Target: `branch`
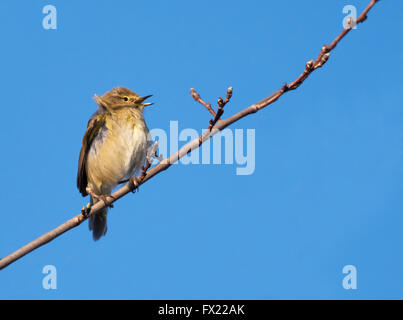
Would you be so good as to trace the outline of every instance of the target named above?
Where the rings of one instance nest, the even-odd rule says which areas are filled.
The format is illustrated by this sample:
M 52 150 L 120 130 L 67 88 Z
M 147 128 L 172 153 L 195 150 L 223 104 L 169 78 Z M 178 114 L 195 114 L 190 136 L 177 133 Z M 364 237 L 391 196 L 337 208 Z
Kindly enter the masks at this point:
M 194 100 L 200 103 L 207 108 L 210 113 L 215 117 L 209 121 L 209 125 L 208 130 L 211 131 L 214 126 L 222 116 L 224 112 L 224 108 L 225 106 L 230 100 L 232 96 L 233 92 L 233 88 L 231 87 L 227 89 L 226 99 L 224 100 L 220 97 L 217 102 L 218 106 L 218 109 L 216 113 L 211 107 L 211 103 L 208 103 L 204 102 L 194 88 L 190 88 L 190 93 Z
M 190 91 L 191 96 L 195 99 L 194 100 L 198 102 L 204 106 L 205 106 L 208 111 L 215 117 L 216 115 L 215 111 L 213 110 L 210 103 L 206 103 L 195 90 L 196 89 L 191 88 Z
M 221 97 L 218 101 L 218 109 L 217 113 L 212 109 L 211 104 L 203 101 L 198 93 L 193 89 L 191 89 L 191 94 L 194 99 L 205 107 L 214 118 L 210 120 L 209 128 L 201 136 L 182 147 L 179 151 L 162 161 L 157 165 L 151 168 L 151 163 L 147 162 L 142 171 L 141 175 L 122 187 L 112 194 L 114 202 L 131 192 L 133 192 L 141 185 L 160 173 L 166 170 L 173 164 L 181 158 L 198 147 L 209 138 L 233 123 L 245 117 L 262 109 L 278 100 L 283 94 L 289 91 L 297 89 L 309 76 L 315 70 L 322 67 L 328 60 L 331 52 L 337 45 L 351 30 L 354 25 L 364 22 L 367 18 L 368 13 L 379 0 L 372 0 L 355 22 L 351 20 L 349 22 L 349 28 L 344 29 L 335 39 L 330 45 L 324 45 L 315 61 L 311 60 L 306 63 L 303 73 L 295 80 L 289 84 L 284 84 L 281 89 L 258 102 L 248 107 L 226 119 L 221 120 L 225 104 L 228 103 L 232 95 L 232 88 L 228 89 L 225 101 Z M 38 248 L 51 241 L 62 234 L 78 226 L 90 216 L 96 213 L 105 207 L 104 201 L 100 201 L 91 207 L 90 212 L 86 214 L 84 208 L 81 213 L 54 229 L 48 232 L 14 252 L 0 260 L 0 270 Z

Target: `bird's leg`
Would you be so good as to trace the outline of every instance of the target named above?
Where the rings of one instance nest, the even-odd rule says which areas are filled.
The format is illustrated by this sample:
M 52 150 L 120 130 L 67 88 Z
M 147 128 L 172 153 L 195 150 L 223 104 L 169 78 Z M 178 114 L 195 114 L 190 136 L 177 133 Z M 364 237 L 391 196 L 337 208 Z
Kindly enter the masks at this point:
M 141 175 L 138 177 L 133 177 L 129 179 L 131 191 L 134 193 L 139 187 L 140 183 L 142 183 L 147 174 L 147 170 L 151 167 L 151 163 L 146 157 L 146 161 L 145 164 L 141 169 Z
M 108 197 L 113 199 L 114 202 L 116 199 L 116 198 L 109 194 L 107 195 L 97 195 L 92 189 L 87 187 L 86 190 L 89 195 L 93 198 L 98 200 L 99 201 L 103 201 L 105 205 L 106 206 L 112 208 L 113 208 L 113 206 L 112 202 L 108 200 Z

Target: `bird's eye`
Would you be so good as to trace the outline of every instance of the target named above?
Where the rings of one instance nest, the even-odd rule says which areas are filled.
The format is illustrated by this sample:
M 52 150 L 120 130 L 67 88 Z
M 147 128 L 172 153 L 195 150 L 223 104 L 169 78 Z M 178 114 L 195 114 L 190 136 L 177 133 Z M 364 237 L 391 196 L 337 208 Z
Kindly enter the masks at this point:
M 124 101 L 128 101 L 129 100 L 128 97 L 124 97 L 123 99 Z

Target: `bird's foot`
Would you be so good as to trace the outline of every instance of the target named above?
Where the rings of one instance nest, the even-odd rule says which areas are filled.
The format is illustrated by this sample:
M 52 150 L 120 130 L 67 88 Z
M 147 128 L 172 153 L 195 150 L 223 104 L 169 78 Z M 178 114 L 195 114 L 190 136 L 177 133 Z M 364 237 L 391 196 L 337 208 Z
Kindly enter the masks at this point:
M 117 200 L 116 198 L 109 194 L 107 195 L 101 195 L 97 197 L 99 197 L 98 200 L 102 200 L 104 203 L 106 207 L 112 208 L 114 207 L 113 204 L 114 201 Z M 111 197 L 112 201 L 108 200 L 109 197 L 110 199 Z
M 81 212 L 81 214 L 85 217 L 83 218 L 88 218 L 89 214 L 91 210 L 91 205 L 89 202 L 86 207 L 82 207 Z
M 140 183 L 140 179 L 137 177 L 133 177 L 129 179 L 130 187 L 132 193 L 136 192 L 136 190 L 138 190 Z
M 95 194 L 95 193 L 92 189 L 88 188 L 86 190 L 89 195 L 93 198 L 99 201 L 103 201 L 106 207 L 113 208 L 113 204 L 112 204 L 116 199 L 116 198 L 109 194 L 105 195 L 99 195 Z M 109 197 L 110 199 L 111 197 L 112 201 L 108 200 Z

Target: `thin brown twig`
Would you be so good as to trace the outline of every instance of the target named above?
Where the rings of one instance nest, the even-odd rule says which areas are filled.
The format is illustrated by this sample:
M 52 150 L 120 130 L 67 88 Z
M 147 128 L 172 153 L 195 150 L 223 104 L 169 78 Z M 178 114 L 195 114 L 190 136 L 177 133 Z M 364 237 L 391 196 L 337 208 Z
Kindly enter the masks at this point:
M 278 100 L 284 93 L 298 88 L 308 77 L 313 71 L 323 66 L 327 61 L 330 53 L 337 45 L 351 30 L 351 27 L 343 30 L 329 46 L 324 45 L 315 62 L 311 60 L 305 65 L 305 69 L 299 77 L 289 85 L 284 84 L 281 89 L 258 102 L 246 108 L 226 119 L 218 121 L 215 125 L 214 130 L 206 130 L 201 137 L 194 140 L 185 145 L 177 152 L 162 161 L 157 165 L 141 173 L 142 178 L 139 182 L 138 186 L 146 182 L 158 174 L 168 169 L 174 163 L 187 154 L 200 146 L 205 141 L 213 135 L 239 120 L 262 109 Z M 62 234 L 79 225 L 89 217 L 104 208 L 105 204 L 99 200 L 91 209 L 90 213 L 86 216 L 81 213 L 54 229 L 48 232 L 0 260 L 0 270 L 4 268 L 34 250 L 51 241 Z M 112 194 L 115 202 L 133 190 L 130 182 Z M 357 19 L 356 24 L 361 23 L 367 19 L 367 14 L 379 0 L 372 0 L 363 12 Z M 213 116 L 216 116 L 210 105 L 206 103 L 198 96 L 194 94 L 196 90 L 192 89 L 191 93 L 194 99 L 206 107 Z
M 233 88 L 231 87 L 229 87 L 227 91 L 226 98 L 224 101 L 223 98 L 220 97 L 217 102 L 218 106 L 217 112 L 215 118 L 210 120 L 208 130 L 210 130 L 211 132 L 212 129 L 221 118 L 224 112 L 224 108 L 225 106 L 230 100 L 232 96 L 233 92 Z
M 233 92 L 233 88 L 229 87 L 226 94 L 226 98 L 224 101 L 222 97 L 218 99 L 217 103 L 218 107 L 216 113 L 212 107 L 211 108 L 211 103 L 204 102 L 201 98 L 198 92 L 193 88 L 192 87 L 190 91 L 192 98 L 193 96 L 194 100 L 200 103 L 205 106 L 214 117 L 213 119 L 210 119 L 209 124 L 208 130 L 212 130 L 213 126 L 219 121 L 222 116 L 224 112 L 224 107 L 230 100 L 232 96 Z
M 206 108 L 215 118 L 216 114 L 212 107 L 211 108 L 211 103 L 208 103 L 204 101 L 201 97 L 196 91 L 194 88 L 191 88 L 190 91 L 190 93 L 194 100 L 198 102 L 204 106 L 206 107 Z

